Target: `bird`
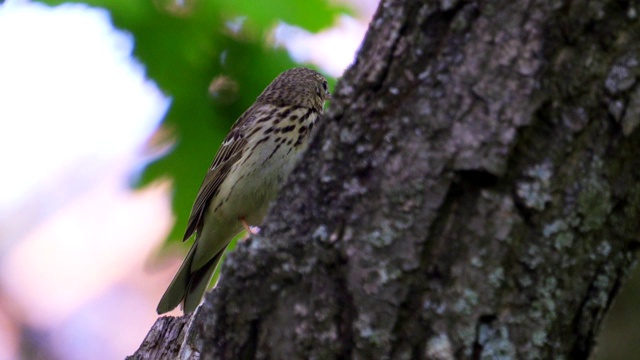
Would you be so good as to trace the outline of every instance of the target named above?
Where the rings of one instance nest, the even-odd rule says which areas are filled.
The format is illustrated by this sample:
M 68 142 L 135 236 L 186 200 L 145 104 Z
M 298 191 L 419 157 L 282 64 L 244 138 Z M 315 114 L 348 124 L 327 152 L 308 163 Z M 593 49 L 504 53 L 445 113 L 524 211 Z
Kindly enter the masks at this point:
M 183 242 L 195 234 L 195 239 L 181 266 L 160 300 L 156 310 L 158 314 L 169 312 L 182 303 L 182 309 L 185 314 L 194 311 L 199 304 L 229 242 L 244 229 L 251 231 L 249 224 L 260 225 L 268 210 L 271 201 L 275 199 L 279 189 L 309 144 L 310 135 L 316 123 L 323 113 L 324 104 L 331 96 L 326 78 L 316 71 L 303 67 L 286 70 L 275 78 L 257 98 L 255 102 L 237 119 L 224 140 L 206 174 L 195 200 L 187 225 Z

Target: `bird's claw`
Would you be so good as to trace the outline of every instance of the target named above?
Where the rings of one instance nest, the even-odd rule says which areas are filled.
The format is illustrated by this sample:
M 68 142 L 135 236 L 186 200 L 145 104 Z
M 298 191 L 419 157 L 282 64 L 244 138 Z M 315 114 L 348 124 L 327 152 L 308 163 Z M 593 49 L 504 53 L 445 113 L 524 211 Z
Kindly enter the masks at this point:
M 240 220 L 243 226 L 247 232 L 248 234 L 257 235 L 260 231 L 261 229 L 257 226 L 251 226 L 246 222 L 244 218 L 241 218 Z

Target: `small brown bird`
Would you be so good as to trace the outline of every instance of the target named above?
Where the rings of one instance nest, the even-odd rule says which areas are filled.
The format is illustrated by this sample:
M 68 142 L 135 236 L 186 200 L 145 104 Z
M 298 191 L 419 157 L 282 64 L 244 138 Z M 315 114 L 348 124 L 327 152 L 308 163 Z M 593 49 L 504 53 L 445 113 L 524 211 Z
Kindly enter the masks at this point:
M 195 200 L 185 233 L 184 241 L 196 232 L 196 239 L 180 268 L 158 304 L 158 315 L 170 311 L 182 302 L 184 313 L 192 312 L 198 306 L 218 264 L 231 239 L 250 224 L 259 225 L 266 214 L 270 202 L 275 198 L 280 187 L 293 168 L 299 156 L 307 147 L 310 133 L 318 117 L 322 114 L 325 100 L 330 98 L 327 81 L 321 74 L 306 68 L 294 68 L 280 74 L 262 93 L 251 107 L 235 122 L 220 148 L 207 173 Z

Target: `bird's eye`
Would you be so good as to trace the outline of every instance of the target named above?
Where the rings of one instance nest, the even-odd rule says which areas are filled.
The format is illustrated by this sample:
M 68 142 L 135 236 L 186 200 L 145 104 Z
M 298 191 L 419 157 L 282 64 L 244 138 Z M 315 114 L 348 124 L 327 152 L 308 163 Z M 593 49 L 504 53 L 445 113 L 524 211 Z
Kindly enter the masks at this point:
M 324 91 L 327 92 L 328 92 L 328 85 L 327 81 L 323 81 L 322 86 Z

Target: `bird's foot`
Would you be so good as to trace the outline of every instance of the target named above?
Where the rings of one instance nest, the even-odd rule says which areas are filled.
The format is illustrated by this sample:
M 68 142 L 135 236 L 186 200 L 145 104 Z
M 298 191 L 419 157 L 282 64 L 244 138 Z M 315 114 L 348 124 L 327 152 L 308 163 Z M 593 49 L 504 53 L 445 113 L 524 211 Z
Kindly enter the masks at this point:
M 246 222 L 244 218 L 240 218 L 240 220 L 243 226 L 247 232 L 248 234 L 257 235 L 260 231 L 261 230 L 259 227 L 255 226 L 251 226 Z
M 259 234 L 260 230 L 261 230 L 260 227 L 256 226 L 249 226 L 249 227 L 248 231 L 252 234 L 255 235 Z

